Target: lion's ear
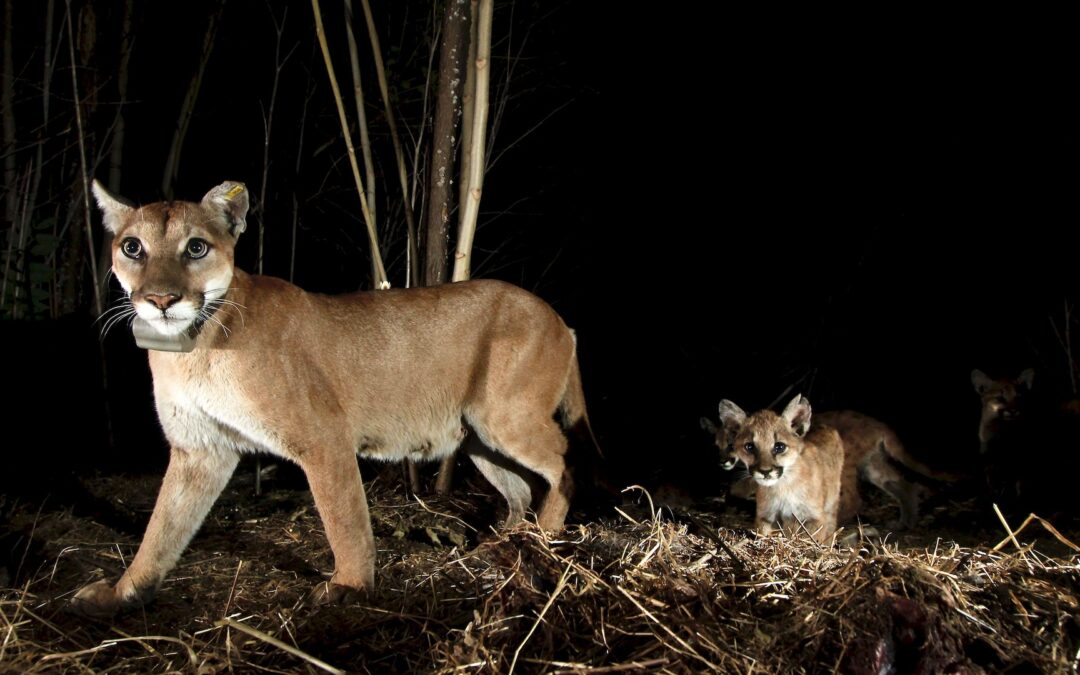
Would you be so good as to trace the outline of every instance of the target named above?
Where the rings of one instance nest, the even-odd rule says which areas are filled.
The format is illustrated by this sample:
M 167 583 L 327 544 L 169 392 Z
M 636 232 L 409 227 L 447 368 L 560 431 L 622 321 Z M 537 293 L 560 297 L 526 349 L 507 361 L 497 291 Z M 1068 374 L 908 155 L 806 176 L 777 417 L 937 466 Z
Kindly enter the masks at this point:
M 227 181 L 210 190 L 202 199 L 202 206 L 219 216 L 224 225 L 232 236 L 237 238 L 246 228 L 246 217 L 249 207 L 249 197 L 244 183 L 233 181 Z
M 716 435 L 717 429 L 716 425 L 707 417 L 702 416 L 699 420 L 699 423 L 702 429 L 710 434 Z
M 797 436 L 802 437 L 809 431 L 811 418 L 811 407 L 809 401 L 802 394 L 797 394 L 789 403 L 785 408 L 781 416 L 788 422 L 793 433 Z
M 113 236 L 117 234 L 125 217 L 135 210 L 134 208 L 109 192 L 95 179 L 92 183 L 92 192 L 103 215 L 103 225 Z
M 981 395 L 994 383 L 982 370 L 974 369 L 971 374 L 971 380 L 976 392 Z
M 730 431 L 737 431 L 745 421 L 747 416 L 745 412 L 732 401 L 725 399 L 720 401 L 718 408 L 721 425 L 726 429 Z

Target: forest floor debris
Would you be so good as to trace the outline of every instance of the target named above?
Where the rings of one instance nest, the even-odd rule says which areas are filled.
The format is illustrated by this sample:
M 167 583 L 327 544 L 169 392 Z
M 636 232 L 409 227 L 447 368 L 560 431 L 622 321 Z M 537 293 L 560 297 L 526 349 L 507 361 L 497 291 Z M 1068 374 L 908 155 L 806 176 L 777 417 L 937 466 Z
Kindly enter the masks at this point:
M 1074 672 L 1080 664 L 1080 563 L 1071 522 L 1052 531 L 1035 520 L 1022 529 L 977 530 L 963 521 L 973 502 L 944 502 L 925 514 L 920 528 L 899 538 L 853 537 L 853 545 L 821 546 L 809 541 L 753 536 L 750 508 L 713 501 L 670 509 L 656 506 L 644 490 L 629 490 L 627 502 L 587 522 L 575 521 L 557 538 L 547 538 L 529 524 L 496 533 L 498 500 L 476 483 L 449 498 L 409 498 L 393 481 L 375 480 L 368 489 L 378 549 L 377 588 L 357 603 L 314 608 L 306 603 L 307 594 L 331 568 L 331 555 L 308 493 L 284 487 L 253 497 L 249 475 L 235 479 L 151 605 L 108 622 L 75 617 L 66 608 L 72 591 L 102 576 L 115 580 L 132 556 L 160 479 L 100 477 L 90 485 L 132 518 L 129 532 L 119 532 L 71 511 L 0 500 L 12 561 L 0 599 L 0 672 L 416 672 L 565 673 L 662 672 L 982 672 L 1024 667 L 1041 672 Z

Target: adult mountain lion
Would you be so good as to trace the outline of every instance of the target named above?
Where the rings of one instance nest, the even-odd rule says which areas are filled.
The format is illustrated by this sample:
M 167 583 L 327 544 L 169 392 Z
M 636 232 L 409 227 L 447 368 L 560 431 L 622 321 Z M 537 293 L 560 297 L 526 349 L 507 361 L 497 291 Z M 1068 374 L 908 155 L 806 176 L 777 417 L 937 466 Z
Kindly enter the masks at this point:
M 210 190 L 200 202 L 161 202 L 137 208 L 125 204 L 95 182 L 93 192 L 113 236 L 113 271 L 130 299 L 130 311 L 166 339 L 187 335 L 195 346 L 189 353 L 149 351 L 158 418 L 172 448 L 169 465 L 149 524 L 136 556 L 115 586 L 103 580 L 82 588 L 73 599 L 76 611 L 102 616 L 146 602 L 178 559 L 231 476 L 243 451 L 262 450 L 297 462 L 305 472 L 333 552 L 336 569 L 330 581 L 316 586 L 316 601 L 338 601 L 351 590 L 373 586 L 375 546 L 356 454 L 386 460 L 442 458 L 458 448 L 469 427 L 487 448 L 467 442 L 462 449 L 508 502 L 508 523 L 522 519 L 532 500 L 530 481 L 536 473 L 548 487 L 537 508 L 538 525 L 548 531 L 562 528 L 572 487 L 564 460 L 568 442 L 554 415 L 559 412 L 564 429 L 587 421 L 573 333 L 549 305 L 522 289 L 499 281 L 482 280 L 425 288 L 364 292 L 334 297 L 306 292 L 280 279 L 249 275 L 234 267 L 234 246 L 246 226 L 248 195 L 243 183 L 226 182 Z

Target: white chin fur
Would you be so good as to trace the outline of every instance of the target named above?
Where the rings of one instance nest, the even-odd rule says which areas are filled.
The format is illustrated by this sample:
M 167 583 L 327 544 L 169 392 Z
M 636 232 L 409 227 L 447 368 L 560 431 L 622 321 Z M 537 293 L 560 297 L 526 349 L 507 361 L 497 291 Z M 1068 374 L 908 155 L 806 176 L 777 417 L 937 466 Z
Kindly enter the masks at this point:
M 736 460 L 731 460 L 723 463 L 721 467 L 725 470 L 732 470 L 736 464 Z
M 767 487 L 775 485 L 780 479 L 773 477 L 768 478 L 764 478 L 759 476 L 755 476 L 754 479 L 759 485 Z

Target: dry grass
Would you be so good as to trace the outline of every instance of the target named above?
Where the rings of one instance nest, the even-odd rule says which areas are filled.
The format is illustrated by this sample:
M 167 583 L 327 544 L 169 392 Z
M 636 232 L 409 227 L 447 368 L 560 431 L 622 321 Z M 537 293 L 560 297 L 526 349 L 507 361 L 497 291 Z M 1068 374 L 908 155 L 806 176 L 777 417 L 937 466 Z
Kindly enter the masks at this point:
M 879 672 L 891 666 L 898 672 L 981 672 L 1024 665 L 1043 672 L 1074 672 L 1080 660 L 1080 556 L 1050 557 L 1024 542 L 1034 535 L 1068 552 L 1035 521 L 999 549 L 940 543 L 919 549 L 861 541 L 852 547 L 821 547 L 809 541 L 756 538 L 743 529 L 720 526 L 716 512 L 687 510 L 674 519 L 659 517 L 643 499 L 595 522 L 571 526 L 562 538 L 551 540 L 527 525 L 497 534 L 472 531 L 472 525 L 492 521 L 488 497 L 473 493 L 454 502 L 418 502 L 376 485 L 369 491 L 380 550 L 379 589 L 359 603 L 336 607 L 308 607 L 303 598 L 330 566 L 330 556 L 307 494 L 281 489 L 258 501 L 234 485 L 150 607 L 110 622 L 87 622 L 64 611 L 69 592 L 105 571 L 112 579 L 131 556 L 138 536 L 120 536 L 89 519 L 26 508 L 9 509 L 11 527 L 35 534 L 20 586 L 0 593 L 0 671 L 25 672 L 498 672 Z M 136 485 L 117 480 L 100 488 L 122 498 L 134 514 L 144 512 L 153 499 L 155 480 Z

